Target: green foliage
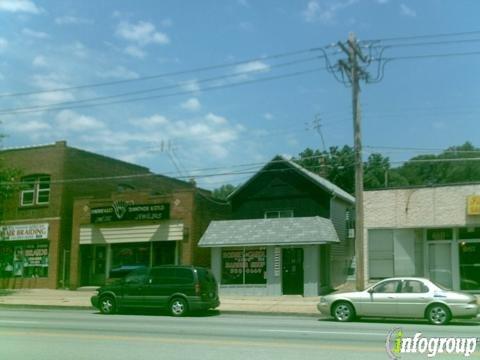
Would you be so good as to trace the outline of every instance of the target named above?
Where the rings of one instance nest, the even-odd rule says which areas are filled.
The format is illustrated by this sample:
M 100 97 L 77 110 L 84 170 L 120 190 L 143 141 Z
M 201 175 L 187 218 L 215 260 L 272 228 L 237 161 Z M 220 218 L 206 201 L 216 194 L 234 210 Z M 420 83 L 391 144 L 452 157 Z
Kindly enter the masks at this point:
M 218 199 L 225 200 L 236 188 L 235 186 L 230 184 L 225 184 L 227 185 L 223 185 L 219 188 L 213 190 L 212 195 L 213 197 Z
M 473 160 L 460 161 L 464 159 L 480 157 L 480 148 L 477 148 L 467 141 L 464 145 L 450 147 L 438 155 L 429 154 L 414 157 L 400 167 L 391 168 L 390 159 L 378 153 L 372 153 L 364 164 L 364 189 L 369 190 L 391 187 L 414 186 L 427 186 L 431 185 L 473 182 L 480 182 L 480 166 L 479 161 Z M 331 147 L 328 152 L 322 152 L 308 148 L 301 152 L 295 161 L 309 170 L 324 177 L 348 192 L 354 194 L 355 162 L 353 148 L 348 146 L 343 147 Z M 452 161 L 440 161 L 444 159 L 455 159 Z

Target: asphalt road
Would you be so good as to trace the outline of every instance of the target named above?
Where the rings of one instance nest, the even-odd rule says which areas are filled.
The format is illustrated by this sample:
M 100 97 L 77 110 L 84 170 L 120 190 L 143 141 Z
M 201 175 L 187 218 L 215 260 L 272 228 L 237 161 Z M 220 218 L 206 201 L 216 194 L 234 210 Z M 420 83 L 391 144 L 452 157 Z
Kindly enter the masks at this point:
M 373 320 L 350 323 L 339 323 L 325 318 L 276 316 L 210 314 L 206 316 L 174 318 L 161 314 L 132 313 L 106 316 L 93 311 L 81 310 L 49 310 L 0 308 L 0 359 L 27 360 L 113 359 L 117 360 L 182 359 L 220 359 L 224 360 L 285 359 L 389 359 L 384 346 L 388 332 L 398 327 L 411 336 L 420 331 L 425 336 L 450 337 L 480 337 L 480 323 L 476 321 L 457 322 L 447 326 L 438 327 L 421 322 L 397 322 L 381 320 Z M 480 358 L 480 344 L 470 358 Z M 403 359 L 428 357 L 402 354 Z M 464 355 L 444 355 L 443 358 L 464 358 Z

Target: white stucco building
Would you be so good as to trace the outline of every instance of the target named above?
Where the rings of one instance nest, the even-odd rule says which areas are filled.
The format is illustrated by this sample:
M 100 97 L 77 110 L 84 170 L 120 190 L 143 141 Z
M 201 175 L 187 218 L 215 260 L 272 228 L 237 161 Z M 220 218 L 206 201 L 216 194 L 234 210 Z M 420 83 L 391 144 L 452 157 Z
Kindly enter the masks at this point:
M 365 269 L 368 280 L 373 280 L 393 276 L 422 276 L 427 277 L 447 287 L 459 290 L 480 291 L 480 184 L 471 184 L 467 185 L 448 185 L 432 187 L 393 189 L 364 192 L 365 228 Z

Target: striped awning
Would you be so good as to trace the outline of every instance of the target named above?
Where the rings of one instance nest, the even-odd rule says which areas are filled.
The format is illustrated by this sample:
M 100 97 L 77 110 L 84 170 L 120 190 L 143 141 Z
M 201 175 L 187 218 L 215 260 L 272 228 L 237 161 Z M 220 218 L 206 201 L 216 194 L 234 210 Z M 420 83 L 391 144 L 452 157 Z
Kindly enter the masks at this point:
M 160 224 L 133 226 L 111 227 L 91 225 L 85 225 L 80 227 L 80 244 L 94 244 L 117 243 L 145 242 L 158 241 L 179 241 L 183 240 L 183 232 L 184 226 L 183 222 L 175 220 L 162 221 Z

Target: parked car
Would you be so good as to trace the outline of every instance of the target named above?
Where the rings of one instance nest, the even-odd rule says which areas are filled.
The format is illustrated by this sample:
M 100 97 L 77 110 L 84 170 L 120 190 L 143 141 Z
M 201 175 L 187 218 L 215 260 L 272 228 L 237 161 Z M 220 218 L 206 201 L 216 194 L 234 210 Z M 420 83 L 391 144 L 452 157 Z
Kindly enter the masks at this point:
M 390 278 L 381 281 L 363 291 L 356 292 L 338 293 L 321 297 L 317 308 L 321 313 L 332 316 L 339 321 L 351 321 L 357 317 L 414 318 L 425 318 L 433 324 L 440 325 L 448 323 L 453 318 L 473 318 L 477 316 L 479 309 L 476 297 L 470 294 L 451 291 L 440 286 L 427 279 L 421 278 L 401 277 L 403 278 Z
M 173 316 L 184 316 L 188 311 L 208 310 L 219 306 L 218 287 L 217 282 L 209 269 L 200 267 L 188 266 L 160 266 L 149 268 L 139 268 L 131 272 L 120 281 L 98 288 L 98 294 L 91 297 L 91 304 L 105 314 L 111 314 L 122 308 L 147 308 L 168 309 Z

